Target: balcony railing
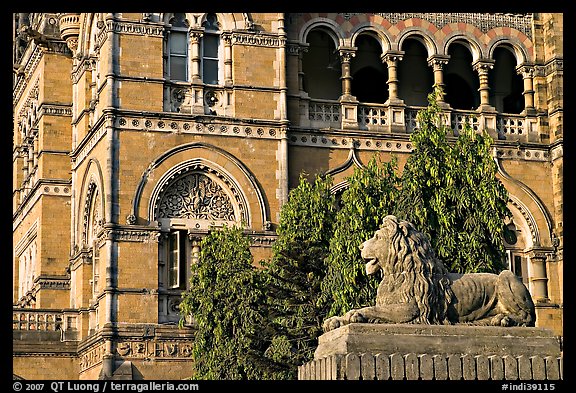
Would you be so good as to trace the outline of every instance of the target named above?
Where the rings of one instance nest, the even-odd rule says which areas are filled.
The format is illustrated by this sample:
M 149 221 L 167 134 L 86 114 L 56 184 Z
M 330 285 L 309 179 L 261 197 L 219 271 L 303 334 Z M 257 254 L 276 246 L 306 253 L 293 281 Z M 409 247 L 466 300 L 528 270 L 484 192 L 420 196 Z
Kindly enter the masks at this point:
M 339 127 L 341 119 L 341 108 L 339 102 L 314 100 L 315 101 L 310 101 L 309 108 L 309 119 L 311 124 L 320 128 L 335 127 Z
M 358 123 L 360 129 L 375 130 L 380 130 L 388 124 L 388 108 L 383 105 L 372 105 L 368 106 L 364 105 L 360 105 L 358 108 Z
M 78 330 L 77 321 L 78 315 L 78 311 L 62 311 L 54 310 L 32 309 L 25 309 L 13 308 L 13 330 L 38 331 L 74 331 Z
M 506 114 L 502 114 L 497 117 L 496 125 L 499 138 L 504 139 L 509 139 L 518 140 L 527 134 L 526 126 L 527 122 L 526 122 L 524 117 L 520 115 Z
M 342 129 L 353 129 L 392 133 L 411 133 L 419 127 L 416 114 L 425 107 L 417 107 L 400 105 L 368 104 L 311 99 L 308 103 L 308 119 L 301 117 L 301 126 L 321 129 L 329 128 Z M 507 114 L 449 109 L 443 109 L 443 116 L 445 124 L 452 130 L 452 136 L 458 136 L 467 122 L 474 131 L 479 132 L 484 129 L 495 138 L 502 140 L 523 141 L 538 141 L 536 132 L 537 123 L 536 119 L 517 114 Z M 349 109 L 355 107 L 355 111 Z

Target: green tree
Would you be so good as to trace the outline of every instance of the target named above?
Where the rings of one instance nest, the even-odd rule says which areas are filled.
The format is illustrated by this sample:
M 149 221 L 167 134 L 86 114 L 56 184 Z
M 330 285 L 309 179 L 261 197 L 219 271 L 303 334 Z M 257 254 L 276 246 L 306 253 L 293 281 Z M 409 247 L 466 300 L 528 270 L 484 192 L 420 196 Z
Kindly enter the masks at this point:
M 334 195 L 329 191 L 333 181 L 329 176 L 325 177 L 317 176 L 312 183 L 301 174 L 298 186 L 290 192 L 288 201 L 282 208 L 277 232 L 278 237 L 273 247 L 273 257 L 268 261 L 263 261 L 265 275 L 267 279 L 268 313 L 275 334 L 271 339 L 271 344 L 266 353 L 269 359 L 285 365 L 285 378 L 296 379 L 298 366 L 312 359 L 314 351 L 317 346 L 317 338 L 322 332 L 322 324 L 326 315 L 326 306 L 319 303 L 320 285 L 325 273 L 324 260 L 328 254 L 329 244 L 331 238 L 336 206 Z
M 184 316 L 192 316 L 196 329 L 193 347 L 194 369 L 193 378 L 215 380 L 258 379 L 275 378 L 273 365 L 269 368 L 263 361 L 267 344 L 262 327 L 268 323 L 261 305 L 266 302 L 266 292 L 259 272 L 253 265 L 253 258 L 250 252 L 250 240 L 240 227 L 225 227 L 220 230 L 211 231 L 201 242 L 201 251 L 198 263 L 191 266 L 190 289 L 184 293 L 180 308 L 183 317 L 179 324 L 184 323 Z
M 508 192 L 496 176 L 497 168 L 490 152 L 492 138 L 484 131 L 477 133 L 467 123 L 454 143 L 449 143 L 446 136 L 451 130 L 442 119 L 442 114 L 436 102 L 436 94 L 442 93 L 438 90 L 428 96 L 429 106 L 418 113 L 419 128 L 412 133 L 410 137 L 414 149 L 407 161 L 402 174 L 401 196 L 395 214 L 399 217 L 414 223 L 417 228 L 429 236 L 433 248 L 449 270 L 456 272 L 498 272 L 505 268 L 505 252 L 503 242 L 504 218 L 511 215 L 507 207 Z
M 347 179 L 349 186 L 341 195 L 341 207 L 337 214 L 333 237 L 331 238 L 326 275 L 321 285 L 322 293 L 322 301 L 327 302 L 331 305 L 329 311 L 328 316 L 343 314 L 351 309 L 373 304 L 380 278 L 366 275 L 364 262 L 360 254 L 359 245 L 372 236 L 379 227 L 384 217 L 392 212 L 398 193 L 399 179 L 396 174 L 397 168 L 397 160 L 394 156 L 390 162 L 383 162 L 375 154 L 364 168 L 355 168 L 354 173 Z

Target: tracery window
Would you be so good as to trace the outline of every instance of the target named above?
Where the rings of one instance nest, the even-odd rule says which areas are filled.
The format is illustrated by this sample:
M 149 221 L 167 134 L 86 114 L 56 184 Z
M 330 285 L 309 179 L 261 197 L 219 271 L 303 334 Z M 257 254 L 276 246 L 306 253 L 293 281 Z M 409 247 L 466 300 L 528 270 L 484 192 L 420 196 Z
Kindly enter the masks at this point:
M 163 232 L 159 246 L 159 319 L 161 323 L 179 321 L 178 307 L 181 292 L 186 289 L 189 279 L 190 266 L 197 261 L 200 251 L 200 241 L 210 228 L 238 224 L 245 216 L 245 205 L 232 184 L 223 176 L 201 165 L 192 165 L 169 178 L 160 189 L 155 204 L 155 218 L 160 224 Z

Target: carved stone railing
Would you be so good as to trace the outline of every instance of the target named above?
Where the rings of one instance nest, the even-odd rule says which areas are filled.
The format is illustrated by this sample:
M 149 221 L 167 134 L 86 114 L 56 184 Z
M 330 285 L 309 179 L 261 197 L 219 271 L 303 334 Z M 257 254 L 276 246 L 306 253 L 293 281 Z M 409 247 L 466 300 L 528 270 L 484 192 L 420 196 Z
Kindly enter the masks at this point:
M 332 355 L 311 361 L 298 367 L 298 380 L 305 380 L 553 380 L 563 380 L 563 356 L 528 356 L 494 355 L 490 356 L 462 354 L 435 355 L 410 353 L 406 354 L 395 353 L 391 354 L 350 353 L 346 355 Z
M 450 114 L 450 126 L 453 131 L 455 136 L 459 135 L 460 131 L 464 129 L 465 124 L 467 123 L 471 126 L 474 131 L 479 131 L 479 126 L 480 122 L 479 120 L 479 116 L 475 111 L 470 111 L 452 110 Z
M 78 323 L 78 312 L 73 310 L 67 311 L 36 309 L 27 309 L 13 308 L 13 330 L 36 331 L 74 331 L 78 330 L 77 321 Z
M 357 104 L 356 116 L 349 119 L 343 119 L 343 104 L 337 101 L 312 99 L 307 102 L 308 118 L 303 120 L 309 127 L 318 129 L 329 128 L 341 129 L 343 128 L 364 130 L 380 132 L 403 133 L 411 133 L 418 128 L 417 113 L 425 107 L 408 106 L 403 107 L 380 104 Z M 484 129 L 495 139 L 517 141 L 538 141 L 536 117 L 525 116 L 518 114 L 499 114 L 495 112 L 480 112 L 473 110 L 442 109 L 443 122 L 452 130 L 451 136 L 459 136 L 467 122 L 475 132 L 479 132 Z M 396 112 L 404 114 L 400 116 L 391 115 Z
M 309 119 L 312 126 L 321 128 L 328 127 L 334 127 L 339 128 L 341 119 L 341 107 L 339 103 L 335 101 L 321 100 L 314 100 L 309 102 Z
M 502 114 L 497 116 L 496 126 L 499 138 L 509 140 L 525 140 L 528 132 L 526 119 L 522 115 L 506 114 Z
M 384 128 L 388 123 L 388 107 L 384 105 L 373 105 L 375 104 L 369 106 L 365 105 L 359 105 L 358 110 L 358 124 L 360 129 L 371 130 L 377 131 L 384 130 Z

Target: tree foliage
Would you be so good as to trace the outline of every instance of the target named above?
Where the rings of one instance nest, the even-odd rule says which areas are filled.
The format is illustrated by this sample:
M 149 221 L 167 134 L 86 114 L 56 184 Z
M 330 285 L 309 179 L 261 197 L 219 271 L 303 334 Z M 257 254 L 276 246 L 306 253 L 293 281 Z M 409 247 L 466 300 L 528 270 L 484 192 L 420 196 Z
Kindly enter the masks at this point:
M 343 314 L 351 309 L 373 304 L 379 277 L 367 276 L 364 269 L 365 264 L 360 254 L 359 245 L 371 237 L 379 227 L 384 217 L 392 212 L 398 193 L 399 178 L 396 174 L 397 168 L 397 160 L 394 156 L 390 162 L 383 162 L 375 154 L 364 168 L 355 168 L 354 173 L 347 179 L 348 187 L 341 195 L 341 207 L 336 216 L 333 236 L 330 240 L 330 248 L 327 260 L 327 271 L 321 286 L 322 292 L 322 300 L 330 304 L 329 316 Z
M 317 338 L 322 332 L 322 324 L 326 314 L 326 306 L 317 301 L 320 295 L 320 285 L 325 273 L 324 260 L 328 254 L 336 207 L 335 198 L 330 191 L 332 178 L 316 176 L 312 183 L 302 175 L 298 186 L 290 192 L 288 201 L 282 208 L 277 232 L 278 237 L 273 247 L 273 256 L 270 261 L 264 262 L 269 314 L 275 333 L 266 354 L 269 359 L 286 365 L 284 377 L 297 378 L 297 367 L 312 359 L 314 351 L 317 346 Z
M 201 242 L 201 251 L 198 263 L 191 266 L 190 289 L 183 294 L 183 300 L 180 305 L 181 315 L 191 315 L 196 327 L 193 347 L 194 369 L 194 378 L 214 380 L 227 379 L 257 379 L 274 378 L 274 367 L 267 368 L 262 362 L 264 351 L 267 345 L 263 327 L 268 323 L 261 306 L 266 300 L 266 292 L 259 272 L 253 265 L 253 260 L 250 250 L 250 240 L 239 227 L 224 227 L 223 229 L 210 232 Z
M 451 130 L 444 122 L 435 98 L 439 90 L 429 96 L 429 106 L 418 113 L 419 128 L 410 135 L 414 150 L 408 159 L 402 175 L 401 197 L 395 213 L 400 217 L 414 223 L 417 228 L 429 236 L 433 248 L 449 270 L 457 272 L 496 272 L 505 268 L 505 253 L 503 239 L 505 217 L 511 216 L 507 206 L 508 192 L 496 176 L 497 169 L 490 151 L 492 139 L 486 132 L 476 133 L 469 124 L 465 125 L 454 143 L 449 143 L 446 136 Z

